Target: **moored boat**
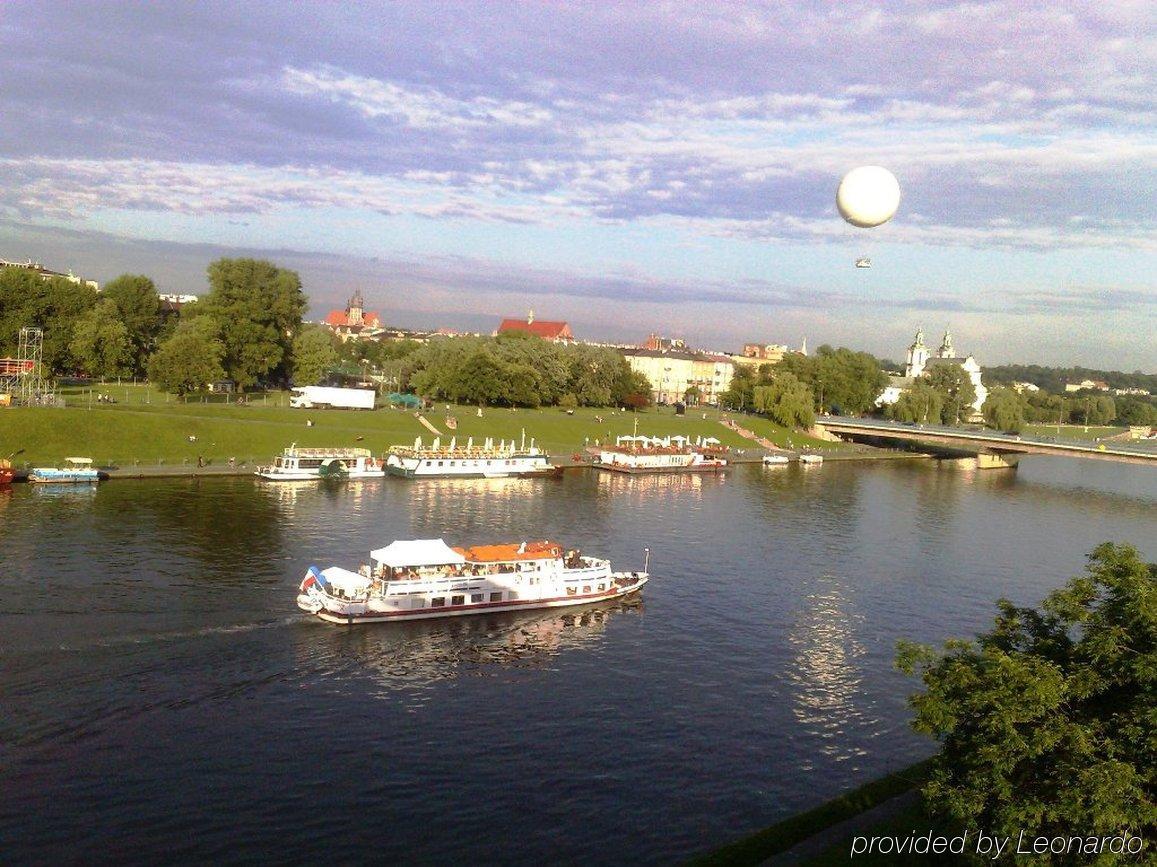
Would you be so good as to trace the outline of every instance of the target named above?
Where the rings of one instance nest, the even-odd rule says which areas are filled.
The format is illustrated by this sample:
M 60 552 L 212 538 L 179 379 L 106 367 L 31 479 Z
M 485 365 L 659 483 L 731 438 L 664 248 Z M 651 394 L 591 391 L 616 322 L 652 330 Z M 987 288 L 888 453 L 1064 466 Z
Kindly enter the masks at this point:
M 497 478 L 514 476 L 525 477 L 555 475 L 561 472 L 561 468 L 552 465 L 546 452 L 535 446 L 532 437 L 530 444 L 501 441 L 496 445 L 489 437 L 482 445 L 475 445 L 472 437 L 464 444 L 458 443 L 457 438 L 451 438 L 449 445 L 442 445 L 440 436 L 429 446 L 424 446 L 419 436 L 413 446 L 392 446 L 385 463 L 387 473 L 408 478 L 471 477 Z
M 306 481 L 322 479 L 382 478 L 384 471 L 384 462 L 373 457 L 369 449 L 361 448 L 298 448 L 294 443 L 275 459 L 271 465 L 258 467 L 255 474 L 264 479 L 275 481 Z
M 0 458 L 0 487 L 7 486 L 12 482 L 14 475 L 14 470 L 10 460 L 6 459 Z
M 69 457 L 64 459 L 65 467 L 36 467 L 30 470 L 28 477 L 29 483 L 90 483 L 99 481 L 99 471 L 93 466 L 93 459 L 85 457 Z
M 781 454 L 769 454 L 763 456 L 762 461 L 763 465 L 768 466 L 777 466 L 790 464 L 788 456 Z
M 300 585 L 296 602 L 300 609 L 331 623 L 348 624 L 423 619 L 484 613 L 562 607 L 619 598 L 637 592 L 648 582 L 647 562 L 643 571 L 615 572 L 607 559 L 588 557 L 549 541 L 452 548 L 441 539 L 401 540 L 371 552 L 371 562 L 354 572 L 334 565 L 323 570 L 311 565 Z
M 823 463 L 823 456 L 817 454 L 805 453 L 800 453 L 798 460 L 803 465 L 818 465 Z
M 671 437 L 619 436 L 614 445 L 601 447 L 595 466 L 601 469 L 629 473 L 715 472 L 725 468 L 728 462 L 718 444 L 718 440 L 710 438 L 692 443 L 687 437 L 677 436 Z

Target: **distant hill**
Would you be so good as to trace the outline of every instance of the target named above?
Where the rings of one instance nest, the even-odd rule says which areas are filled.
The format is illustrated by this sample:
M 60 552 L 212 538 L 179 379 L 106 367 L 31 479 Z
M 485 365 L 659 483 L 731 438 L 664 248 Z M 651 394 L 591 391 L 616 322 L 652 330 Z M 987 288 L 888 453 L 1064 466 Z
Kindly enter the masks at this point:
M 1048 392 L 1063 394 L 1067 382 L 1079 382 L 1086 379 L 1103 381 L 1113 388 L 1141 388 L 1157 395 L 1157 374 L 1148 374 L 1137 371 L 1133 373 L 1099 370 L 1081 367 L 1061 368 L 1012 364 L 983 368 L 985 385 L 1008 384 L 1015 382 L 1029 382 Z

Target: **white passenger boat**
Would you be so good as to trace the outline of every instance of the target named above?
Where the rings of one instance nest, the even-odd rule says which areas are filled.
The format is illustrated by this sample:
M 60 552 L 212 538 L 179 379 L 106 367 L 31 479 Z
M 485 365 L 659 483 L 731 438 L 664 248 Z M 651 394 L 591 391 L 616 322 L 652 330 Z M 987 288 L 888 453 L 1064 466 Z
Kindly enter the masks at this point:
M 532 437 L 530 444 L 501 441 L 496 445 L 489 437 L 482 445 L 476 445 L 471 437 L 465 444 L 459 444 L 456 437 L 451 439 L 449 445 L 443 446 L 439 437 L 429 446 L 423 446 L 420 436 L 412 447 L 392 446 L 386 461 L 386 471 L 391 474 L 411 478 L 462 477 L 500 478 L 513 476 L 530 477 L 559 474 L 562 469 L 550 463 L 546 452 L 535 446 Z
M 817 454 L 801 453 L 798 459 L 802 465 L 818 465 L 823 463 L 823 456 Z
M 781 454 L 768 454 L 761 459 L 764 466 L 776 466 L 789 464 L 789 460 L 788 456 Z
M 354 572 L 337 566 L 321 569 L 311 565 L 299 586 L 297 607 L 328 622 L 346 624 L 410 620 L 484 613 L 562 607 L 619 598 L 639 591 L 648 580 L 646 560 L 643 571 L 614 572 L 608 560 L 584 556 L 550 541 L 453 548 L 440 539 L 398 541 L 371 552 L 371 562 Z
M 258 467 L 255 474 L 264 479 L 276 481 L 305 481 L 331 478 L 336 479 L 379 478 L 384 474 L 384 462 L 374 458 L 369 450 L 364 448 L 299 448 L 293 444 L 276 457 L 271 465 Z
M 69 457 L 64 459 L 65 467 L 36 467 L 30 470 L 28 477 L 29 483 L 91 483 L 99 481 L 99 471 L 93 466 L 93 459 L 84 457 Z
M 713 438 L 702 439 L 692 443 L 689 438 L 680 436 L 669 437 L 619 436 L 613 446 L 606 446 L 601 449 L 595 466 L 607 470 L 629 473 L 712 472 L 725 468 L 728 462 L 718 447 L 719 441 Z

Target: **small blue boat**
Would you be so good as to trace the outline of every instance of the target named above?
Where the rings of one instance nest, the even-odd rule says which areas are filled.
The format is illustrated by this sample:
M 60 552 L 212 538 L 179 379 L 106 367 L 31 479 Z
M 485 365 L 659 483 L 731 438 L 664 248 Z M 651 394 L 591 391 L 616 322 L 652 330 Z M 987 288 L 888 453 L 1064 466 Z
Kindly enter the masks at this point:
M 92 458 L 69 457 L 64 460 L 65 467 L 35 467 L 29 472 L 28 479 L 29 483 L 90 483 L 99 481 L 99 471 L 92 466 L 93 462 Z

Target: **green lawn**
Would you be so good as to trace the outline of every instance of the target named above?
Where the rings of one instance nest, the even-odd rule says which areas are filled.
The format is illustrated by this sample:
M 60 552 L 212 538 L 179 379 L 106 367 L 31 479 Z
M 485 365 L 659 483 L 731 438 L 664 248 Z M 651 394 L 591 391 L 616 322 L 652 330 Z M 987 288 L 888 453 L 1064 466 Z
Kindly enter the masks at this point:
M 419 435 L 429 442 L 433 437 L 410 412 L 392 409 L 361 411 L 288 408 L 285 392 L 249 396 L 247 405 L 237 405 L 235 398 L 218 395 L 182 401 L 144 385 L 112 385 L 61 389 L 66 408 L 17 407 L 0 410 L 0 457 L 23 447 L 16 464 L 55 462 L 66 456 L 89 456 L 102 465 L 120 466 L 194 463 L 199 455 L 218 463 L 231 457 L 247 463 L 265 461 L 293 442 L 303 446 L 364 446 L 379 454 L 394 444 L 409 444 Z M 719 410 L 691 410 L 682 418 L 663 406 L 635 414 L 604 409 L 578 409 L 571 415 L 556 408 L 536 410 L 487 408 L 480 419 L 475 407 L 450 407 L 439 404 L 425 415 L 447 437 L 520 439 L 523 432 L 554 454 L 568 455 L 581 449 L 584 444 L 634 432 L 650 435 L 714 436 L 727 446 L 754 450 L 759 446 L 719 424 Z M 757 418 L 739 417 L 740 424 L 778 443 L 815 446 L 822 443 Z M 445 424 L 447 414 L 458 418 L 458 429 L 451 433 Z M 116 404 L 94 402 L 97 393 L 112 395 Z
M 1084 441 L 1092 441 L 1118 435 L 1127 431 L 1127 427 L 1091 426 L 1086 428 L 1082 425 L 1061 425 L 1031 424 L 1024 427 L 1023 434 L 1038 437 L 1054 437 L 1058 439 Z

